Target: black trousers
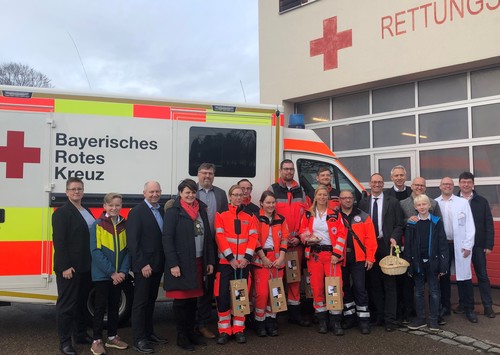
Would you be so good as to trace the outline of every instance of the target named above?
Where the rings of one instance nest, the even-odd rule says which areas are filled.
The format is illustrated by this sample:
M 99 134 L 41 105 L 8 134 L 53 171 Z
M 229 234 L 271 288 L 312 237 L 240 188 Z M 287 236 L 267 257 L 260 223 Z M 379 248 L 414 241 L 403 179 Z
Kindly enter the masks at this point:
M 451 308 L 451 292 L 450 271 L 447 274 L 440 277 L 441 302 L 441 311 L 445 310 L 450 312 Z M 451 270 L 451 266 L 455 259 L 454 254 L 454 243 L 448 243 L 449 255 L 449 270 Z
M 91 286 L 91 277 L 90 272 L 75 272 L 70 280 L 63 278 L 62 273 L 56 272 L 56 280 L 58 292 L 58 297 L 56 305 L 56 319 L 60 345 L 71 343 L 71 335 L 78 336 L 86 332 L 86 326 L 84 314 L 87 299 Z
M 153 272 L 149 278 L 144 278 L 142 274 L 134 272 L 135 281 L 134 298 L 132 309 L 131 321 L 134 343 L 147 339 L 153 332 L 153 315 L 159 287 L 162 275 L 162 272 Z
M 359 318 L 364 319 L 367 314 L 368 300 L 368 293 L 366 289 L 365 278 L 365 261 L 356 262 L 354 255 L 354 252 L 348 252 L 346 258 L 346 265 L 342 267 L 343 290 L 344 294 L 343 298 L 344 302 L 344 315 L 347 316 L 354 315 L 355 308 L 361 311 L 357 313 Z M 352 280 L 352 287 L 351 284 L 351 278 Z
M 195 323 L 196 319 L 197 303 L 197 298 L 188 298 L 186 299 L 174 299 L 173 304 L 174 317 L 176 325 L 178 335 L 183 335 L 190 336 L 194 334 Z
M 119 311 L 119 305 L 122 287 L 122 284 L 114 285 L 112 280 L 108 280 L 104 281 L 98 281 L 94 282 L 95 298 L 94 305 L 95 305 L 93 325 L 93 336 L 94 340 L 103 339 L 103 325 L 104 315 L 107 308 L 107 333 L 108 337 L 116 336 L 117 334 Z
M 396 277 L 384 274 L 379 266 L 379 262 L 385 255 L 377 251 L 376 256 L 376 260 L 371 270 L 367 272 L 367 287 L 369 294 L 370 302 L 373 303 L 375 314 L 378 320 L 384 320 L 386 324 L 394 323 L 396 319 L 397 301 Z M 384 241 L 377 241 L 380 243 Z

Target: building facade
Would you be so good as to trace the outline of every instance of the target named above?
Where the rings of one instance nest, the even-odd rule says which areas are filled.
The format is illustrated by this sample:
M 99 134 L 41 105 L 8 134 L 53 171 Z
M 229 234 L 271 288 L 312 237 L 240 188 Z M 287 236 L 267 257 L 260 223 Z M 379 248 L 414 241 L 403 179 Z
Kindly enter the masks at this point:
M 497 44 L 500 31 L 500 0 L 415 0 L 411 1 L 293 0 L 259 0 L 260 79 L 262 103 L 283 103 L 286 115 L 299 112 L 305 115 L 307 128 L 313 129 L 337 155 L 345 166 L 366 186 L 372 173 L 381 172 L 390 187 L 390 168 L 400 163 L 407 168 L 409 179 L 421 175 L 428 180 L 428 192 L 431 197 L 439 196 L 438 183 L 443 176 L 451 176 L 457 184 L 461 171 L 472 171 L 476 177 L 476 190 L 489 200 L 495 220 L 497 243 L 500 237 L 500 48 Z M 500 284 L 500 253 L 495 250 L 488 262 L 493 284 Z

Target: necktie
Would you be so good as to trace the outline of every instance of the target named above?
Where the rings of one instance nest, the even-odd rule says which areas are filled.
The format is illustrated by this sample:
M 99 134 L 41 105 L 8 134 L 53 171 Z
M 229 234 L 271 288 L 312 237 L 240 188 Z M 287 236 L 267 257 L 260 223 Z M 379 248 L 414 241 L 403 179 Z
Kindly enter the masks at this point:
M 373 201 L 372 214 L 372 218 L 375 230 L 375 234 L 378 239 L 379 234 L 378 215 L 378 204 L 377 202 L 378 198 L 373 198 L 374 202 Z

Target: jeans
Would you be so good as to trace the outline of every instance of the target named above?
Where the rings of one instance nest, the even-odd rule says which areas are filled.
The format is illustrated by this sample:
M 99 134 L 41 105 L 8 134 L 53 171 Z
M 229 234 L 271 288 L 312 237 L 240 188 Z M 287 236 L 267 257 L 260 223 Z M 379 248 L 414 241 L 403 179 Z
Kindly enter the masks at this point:
M 414 274 L 415 288 L 415 298 L 417 318 L 423 320 L 425 319 L 425 296 L 424 298 L 425 283 L 427 280 L 429 291 L 429 315 L 428 319 L 431 326 L 438 326 L 438 320 L 440 300 L 440 288 L 438 275 L 430 270 L 430 262 L 422 263 L 422 272 Z
M 489 278 L 487 273 L 486 264 L 486 256 L 483 247 L 473 247 L 472 258 L 472 262 L 476 276 L 478 281 L 481 299 L 484 307 L 492 307 L 491 288 Z

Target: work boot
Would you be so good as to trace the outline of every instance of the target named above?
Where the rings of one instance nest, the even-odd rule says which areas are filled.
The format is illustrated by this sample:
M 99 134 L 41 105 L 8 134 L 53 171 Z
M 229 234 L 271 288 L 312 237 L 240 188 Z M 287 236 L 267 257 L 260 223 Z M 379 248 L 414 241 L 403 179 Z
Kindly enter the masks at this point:
M 317 316 L 319 327 L 318 332 L 322 334 L 324 334 L 328 333 L 328 312 L 324 311 L 325 312 L 319 312 L 318 311 Z
M 255 320 L 254 322 L 256 333 L 258 337 L 266 337 L 267 335 L 265 322 L 263 321 L 259 321 Z
M 288 305 L 288 323 L 292 324 L 296 324 L 301 326 L 303 327 L 307 327 L 311 326 L 311 322 L 301 316 L 301 306 L 299 305 Z
M 273 337 L 278 336 L 277 320 L 276 318 L 268 317 L 267 317 L 265 322 L 266 332 L 267 330 L 267 335 Z
M 181 348 L 188 351 L 194 351 L 195 349 L 193 345 L 185 332 L 178 332 L 177 337 L 177 345 Z
M 341 325 L 341 315 L 339 314 L 331 314 L 329 315 L 330 321 L 330 325 L 332 329 L 332 331 L 336 336 L 340 336 L 344 335 L 344 331 Z
M 357 320 L 355 316 L 351 315 L 350 316 L 344 317 L 344 319 L 342 323 L 342 328 L 345 329 L 349 329 L 354 328 L 357 324 Z
M 368 320 L 363 320 L 359 322 L 359 327 L 361 334 L 366 335 L 371 333 L 370 329 L 369 322 Z

